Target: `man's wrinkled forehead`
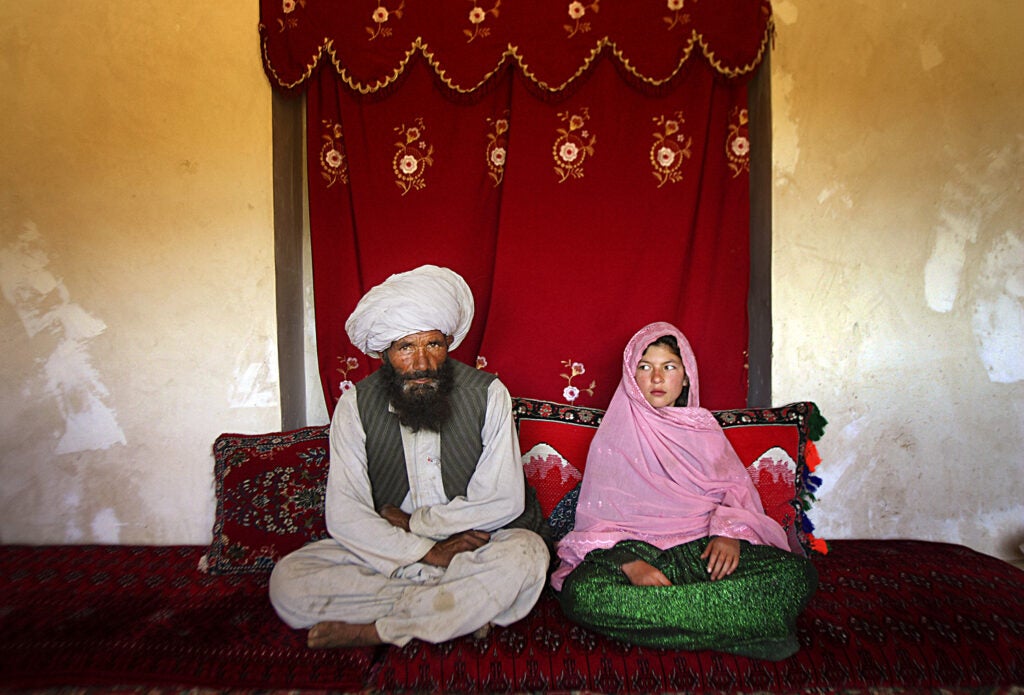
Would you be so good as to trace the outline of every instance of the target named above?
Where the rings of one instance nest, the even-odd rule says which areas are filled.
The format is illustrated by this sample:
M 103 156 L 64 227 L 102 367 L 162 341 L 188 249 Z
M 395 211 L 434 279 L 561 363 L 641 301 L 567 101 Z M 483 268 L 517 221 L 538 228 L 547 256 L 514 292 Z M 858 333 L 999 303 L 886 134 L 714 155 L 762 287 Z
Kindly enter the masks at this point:
M 389 347 L 391 349 L 409 345 L 414 346 L 423 345 L 435 342 L 447 343 L 450 342 L 450 337 L 440 330 L 431 330 L 427 331 L 422 331 L 406 335 L 393 341 Z

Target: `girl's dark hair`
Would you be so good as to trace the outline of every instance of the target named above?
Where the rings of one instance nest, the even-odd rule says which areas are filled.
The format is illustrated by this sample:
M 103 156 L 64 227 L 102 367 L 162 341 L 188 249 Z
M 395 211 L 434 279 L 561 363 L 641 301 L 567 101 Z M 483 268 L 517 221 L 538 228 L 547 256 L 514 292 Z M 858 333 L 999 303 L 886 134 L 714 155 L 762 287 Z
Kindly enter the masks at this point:
M 669 334 L 661 336 L 647 346 L 644 352 L 651 347 L 656 345 L 660 345 L 668 348 L 682 361 L 681 351 L 679 347 L 677 339 L 674 335 Z M 672 405 L 676 407 L 684 407 L 688 406 L 689 387 L 690 389 L 688 377 L 686 382 L 680 395 Z
M 669 348 L 676 356 L 682 359 L 681 353 L 676 336 L 668 334 L 670 335 L 664 335 L 658 338 L 650 344 L 645 349 L 649 348 L 655 345 L 662 345 Z

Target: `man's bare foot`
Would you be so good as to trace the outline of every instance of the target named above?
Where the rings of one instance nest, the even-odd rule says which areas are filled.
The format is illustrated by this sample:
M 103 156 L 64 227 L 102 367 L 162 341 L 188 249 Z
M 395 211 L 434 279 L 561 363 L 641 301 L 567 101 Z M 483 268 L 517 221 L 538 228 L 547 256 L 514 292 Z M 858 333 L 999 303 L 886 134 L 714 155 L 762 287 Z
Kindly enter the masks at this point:
M 307 645 L 311 648 L 329 648 L 367 646 L 378 645 L 383 643 L 373 623 L 367 624 L 354 624 L 337 621 L 326 621 L 317 624 L 310 629 L 307 636 Z

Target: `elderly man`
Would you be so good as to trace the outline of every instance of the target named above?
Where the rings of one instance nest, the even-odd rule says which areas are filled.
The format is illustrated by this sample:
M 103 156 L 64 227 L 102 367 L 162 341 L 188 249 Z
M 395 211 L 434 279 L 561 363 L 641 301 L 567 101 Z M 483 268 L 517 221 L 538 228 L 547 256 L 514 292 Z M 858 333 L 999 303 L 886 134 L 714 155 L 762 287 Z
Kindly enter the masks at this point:
M 465 337 L 474 313 L 473 297 L 465 280 L 449 269 L 425 266 L 393 276 L 364 295 L 345 325 L 349 337 L 365 354 L 382 359 L 382 367 L 342 395 L 335 409 L 330 431 L 330 462 L 325 505 L 329 538 L 305 546 L 279 561 L 270 579 L 270 599 L 279 616 L 292 628 L 309 628 L 308 646 L 318 648 L 390 643 L 400 646 L 415 638 L 435 643 L 517 621 L 531 610 L 545 583 L 551 555 L 539 532 L 544 524 L 534 493 L 525 482 L 507 388 L 495 377 L 447 357 Z

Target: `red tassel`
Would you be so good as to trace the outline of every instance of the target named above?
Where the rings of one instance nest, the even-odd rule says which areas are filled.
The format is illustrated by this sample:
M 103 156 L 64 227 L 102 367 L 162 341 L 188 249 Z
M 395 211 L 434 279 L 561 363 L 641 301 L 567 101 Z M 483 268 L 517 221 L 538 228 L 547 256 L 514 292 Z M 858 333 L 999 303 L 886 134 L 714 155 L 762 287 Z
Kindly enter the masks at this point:
M 814 472 L 817 467 L 821 462 L 821 458 L 814 443 L 810 441 L 808 441 L 805 448 L 805 462 L 811 472 Z

